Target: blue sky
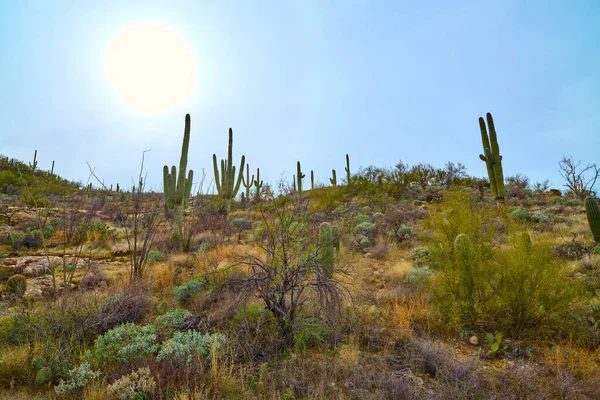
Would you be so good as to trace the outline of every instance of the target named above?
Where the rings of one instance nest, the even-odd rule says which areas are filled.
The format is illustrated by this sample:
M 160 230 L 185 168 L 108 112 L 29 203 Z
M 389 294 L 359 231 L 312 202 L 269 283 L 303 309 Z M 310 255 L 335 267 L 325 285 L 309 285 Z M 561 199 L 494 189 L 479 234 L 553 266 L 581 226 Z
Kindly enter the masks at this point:
M 234 157 L 245 154 L 252 169 L 260 167 L 262 176 L 273 184 L 285 172 L 290 181 L 298 159 L 306 172 L 314 169 L 319 181 L 326 182 L 332 168 L 343 171 L 345 153 L 350 154 L 353 171 L 364 165 L 391 166 L 401 160 L 408 163 L 428 162 L 440 167 L 448 160 L 465 163 L 470 174 L 485 176 L 485 165 L 478 158 L 481 148 L 477 119 L 490 110 L 495 118 L 506 176 L 524 172 L 533 181 L 550 179 L 555 187 L 563 186 L 556 166 L 564 153 L 586 162 L 600 162 L 600 1 L 585 1 L 331 1 L 113 1 L 24 0 L 0 4 L 0 153 L 29 161 L 37 148 L 40 166 L 47 169 L 55 159 L 57 173 L 74 180 L 87 181 L 87 160 L 107 182 L 128 187 L 137 173 L 143 149 L 152 149 L 145 162 L 150 186 L 161 190 L 163 164 L 178 164 L 185 112 L 193 116 L 189 160 L 197 181 L 205 167 L 208 183 L 212 177 L 212 154 L 226 155 L 228 127 L 234 129 Z M 104 64 L 109 43 L 126 27 L 149 22 L 165 25 L 183 36 L 197 59 L 197 84 L 190 100 L 162 113 L 149 114 L 135 110 L 123 102 L 107 80 Z

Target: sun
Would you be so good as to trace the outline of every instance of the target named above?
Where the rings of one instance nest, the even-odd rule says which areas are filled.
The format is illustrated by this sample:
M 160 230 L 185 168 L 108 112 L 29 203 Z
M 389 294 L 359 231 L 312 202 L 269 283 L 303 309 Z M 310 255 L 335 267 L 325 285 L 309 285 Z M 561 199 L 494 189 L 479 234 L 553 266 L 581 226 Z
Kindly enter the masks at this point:
M 195 62 L 193 54 L 183 38 L 175 32 L 165 27 L 158 25 L 145 24 L 133 27 L 119 34 L 113 41 L 108 52 L 106 66 L 108 78 L 122 99 L 129 105 L 144 112 L 159 112 L 164 111 L 187 100 L 192 93 L 195 81 Z

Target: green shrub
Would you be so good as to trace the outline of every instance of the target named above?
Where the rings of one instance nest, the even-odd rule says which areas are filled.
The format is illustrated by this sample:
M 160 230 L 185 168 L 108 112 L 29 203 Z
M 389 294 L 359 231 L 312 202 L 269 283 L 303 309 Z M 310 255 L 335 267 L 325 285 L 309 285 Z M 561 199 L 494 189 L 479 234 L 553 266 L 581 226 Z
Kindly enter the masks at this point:
M 317 347 L 322 345 L 327 342 L 327 337 L 331 333 L 329 328 L 319 319 L 312 317 L 304 320 L 301 329 L 294 334 L 294 346 L 297 350 L 302 351 L 308 348 Z
M 166 257 L 161 251 L 157 250 L 150 250 L 148 253 L 147 258 L 147 262 L 151 264 L 158 262 L 166 261 Z
M 372 215 L 371 219 L 375 221 L 380 219 L 384 217 L 384 214 L 381 212 L 377 212 Z
M 86 386 L 93 380 L 98 378 L 101 374 L 99 371 L 93 371 L 88 363 L 85 362 L 77 367 L 69 371 L 67 381 L 61 379 L 59 383 L 55 388 L 56 393 L 62 396 L 69 394 L 81 393 Z
M 411 252 L 413 264 L 417 267 L 421 267 L 429 265 L 431 262 L 431 250 L 425 246 L 417 247 L 413 248 Z
M 370 241 L 368 237 L 364 236 L 359 239 L 358 243 L 361 248 L 366 248 L 370 246 Z
M 206 358 L 212 351 L 219 349 L 225 342 L 225 336 L 220 334 L 203 334 L 197 331 L 187 331 L 185 332 L 176 332 L 172 338 L 163 343 L 156 359 L 159 362 L 164 360 L 169 361 L 177 365 L 183 365 L 192 363 L 194 359 L 199 356 Z
M 556 205 L 556 206 L 563 205 L 566 201 L 563 197 L 557 196 L 551 196 L 549 200 L 551 204 Z
M 12 276 L 14 275 L 14 269 L 10 267 L 6 266 L 0 266 L 0 283 L 5 282 Z
M 9 294 L 17 295 L 21 295 L 26 291 L 27 285 L 26 278 L 22 275 L 18 274 L 12 276 L 7 280 L 6 285 L 6 289 Z
M 413 269 L 406 275 L 405 280 L 406 283 L 417 286 L 425 284 L 429 282 L 433 273 L 429 266 L 424 266 L 422 267 L 418 267 Z
M 154 325 L 141 326 L 131 323 L 126 323 L 110 330 L 95 340 L 92 348 L 86 355 L 86 359 L 100 365 L 120 362 L 125 363 L 144 358 L 158 351 L 157 336 L 157 329 Z
M 359 224 L 354 228 L 354 229 L 356 233 L 363 234 L 367 234 L 373 232 L 376 228 L 376 224 L 369 222 L 363 222 Z
M 167 311 L 165 314 L 158 316 L 155 320 L 153 325 L 157 328 L 157 330 L 163 334 L 167 337 L 173 334 L 185 321 L 188 317 L 192 315 L 189 311 L 185 309 L 179 308 Z
M 353 220 L 356 226 L 366 222 L 370 222 L 371 220 L 372 219 L 368 216 L 363 214 L 358 214 L 353 217 Z
M 515 218 L 523 220 L 525 220 L 529 219 L 530 215 L 529 216 L 529 211 L 521 207 L 516 207 L 511 210 L 510 215 Z
M 156 383 L 150 372 L 149 366 L 137 370 L 127 375 L 123 376 L 108 386 L 107 389 L 108 393 L 118 400 L 138 400 L 151 398 L 156 388 Z
M 174 287 L 174 294 L 176 299 L 178 303 L 183 304 L 187 302 L 192 297 L 196 294 L 200 292 L 205 285 L 205 280 L 194 280 L 189 281 L 183 285 Z
M 548 222 L 550 219 L 549 217 L 542 212 L 540 211 L 536 211 L 532 213 L 531 212 L 530 219 L 535 222 L 540 223 Z
M 565 202 L 566 207 L 567 206 L 572 207 L 582 207 L 584 204 L 582 200 L 578 199 L 570 199 Z

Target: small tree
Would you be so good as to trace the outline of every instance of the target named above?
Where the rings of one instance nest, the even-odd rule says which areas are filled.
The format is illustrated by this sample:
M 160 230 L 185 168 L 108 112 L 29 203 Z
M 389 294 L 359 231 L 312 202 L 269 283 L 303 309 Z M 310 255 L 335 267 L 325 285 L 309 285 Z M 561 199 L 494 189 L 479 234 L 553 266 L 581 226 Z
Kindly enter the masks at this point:
M 341 267 L 324 265 L 321 255 L 322 247 L 330 244 L 318 245 L 316 234 L 303 219 L 308 205 L 306 200 L 293 200 L 285 195 L 273 201 L 269 209 L 263 208 L 261 215 L 262 225 L 258 240 L 259 247 L 262 251 L 261 255 L 247 255 L 231 268 L 246 267 L 248 272 L 244 276 L 227 280 L 224 284 L 238 295 L 236 304 L 243 303 L 255 295 L 264 301 L 266 309 L 272 312 L 278 322 L 283 337 L 289 342 L 292 338 L 301 312 L 307 302 L 311 299 L 317 299 L 319 312 L 324 312 L 328 319 L 340 311 L 341 301 L 348 292 L 338 277 L 348 275 Z
M 600 176 L 600 168 L 595 164 L 589 164 L 585 167 L 581 167 L 581 161 L 575 162 L 572 157 L 567 157 L 563 155 L 562 159 L 559 163 L 559 172 L 566 182 L 565 186 L 577 197 L 582 200 L 587 196 L 592 195 L 594 197 L 595 193 L 593 189 L 597 180 Z

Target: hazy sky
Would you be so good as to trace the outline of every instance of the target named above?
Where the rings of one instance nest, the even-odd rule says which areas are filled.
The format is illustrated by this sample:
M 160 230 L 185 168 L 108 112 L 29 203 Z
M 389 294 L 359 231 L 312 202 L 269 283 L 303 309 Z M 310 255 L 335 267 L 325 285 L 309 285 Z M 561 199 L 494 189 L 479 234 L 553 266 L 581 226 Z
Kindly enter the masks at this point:
M 163 164 L 178 164 L 185 112 L 193 116 L 189 160 L 197 181 L 205 167 L 208 183 L 212 177 L 212 154 L 226 156 L 228 127 L 233 127 L 236 164 L 243 152 L 253 169 L 260 166 L 263 177 L 274 183 L 284 170 L 290 180 L 299 159 L 306 173 L 313 169 L 320 181 L 325 182 L 333 167 L 343 177 L 344 155 L 349 152 L 354 172 L 362 165 L 392 166 L 400 160 L 409 163 L 428 162 L 440 167 L 449 160 L 466 164 L 470 174 L 485 176 L 485 165 L 477 158 L 482 149 L 477 119 L 490 110 L 495 118 L 506 176 L 524 172 L 534 181 L 549 178 L 555 187 L 563 186 L 556 167 L 563 153 L 586 162 L 600 162 L 600 1 L 366 1 L 350 0 L 328 1 L 203 1 L 193 0 L 147 1 L 102 1 L 23 0 L 0 2 L 0 153 L 29 161 L 37 148 L 40 167 L 46 169 L 56 160 L 55 171 L 70 179 L 87 181 L 87 160 L 108 183 L 130 186 L 139 169 L 142 151 L 149 148 L 146 167 L 151 187 L 161 190 Z M 184 37 L 196 58 L 197 80 L 190 100 L 165 112 L 151 114 L 138 111 L 122 101 L 108 80 L 105 66 L 107 51 L 112 40 L 127 27 L 150 22 L 169 27 Z

